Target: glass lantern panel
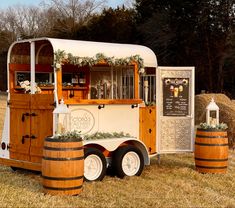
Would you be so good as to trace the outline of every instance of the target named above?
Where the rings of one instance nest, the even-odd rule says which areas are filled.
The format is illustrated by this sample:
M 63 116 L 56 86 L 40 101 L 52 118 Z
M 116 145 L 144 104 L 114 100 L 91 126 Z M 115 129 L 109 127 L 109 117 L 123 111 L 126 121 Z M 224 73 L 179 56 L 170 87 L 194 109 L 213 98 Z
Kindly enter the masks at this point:
M 216 111 L 210 111 L 210 117 L 215 118 L 216 118 Z
M 58 117 L 56 129 L 56 134 L 62 134 L 67 132 L 70 131 L 70 118 L 69 120 L 70 116 L 67 114 L 59 114 Z

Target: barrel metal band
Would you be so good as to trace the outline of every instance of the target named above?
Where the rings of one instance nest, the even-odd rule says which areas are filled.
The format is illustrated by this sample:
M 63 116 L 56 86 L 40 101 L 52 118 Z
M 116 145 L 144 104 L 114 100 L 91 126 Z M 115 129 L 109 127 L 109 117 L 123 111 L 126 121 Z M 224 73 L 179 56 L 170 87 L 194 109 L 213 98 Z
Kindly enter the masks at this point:
M 65 143 L 69 142 L 67 143 L 74 142 L 81 142 L 81 139 L 80 138 L 76 138 L 75 140 L 75 138 L 71 139 L 65 139 L 67 140 L 60 139 L 56 139 L 51 137 L 47 137 L 46 139 L 45 137 L 45 141 L 50 142 L 57 142 L 62 143 L 60 142 Z
M 44 185 L 42 186 L 46 189 L 53 190 L 59 190 L 57 191 L 61 190 L 65 190 L 64 191 L 68 190 L 72 190 L 81 189 L 82 188 L 82 184 L 81 186 L 69 187 L 64 187 L 66 188 L 60 187 L 54 187 L 44 186 Z
M 202 166 L 196 165 L 197 168 L 201 168 L 210 169 L 225 169 L 228 167 L 226 166 L 212 167 L 210 166 Z
M 195 145 L 206 146 L 228 146 L 228 143 L 222 144 L 213 144 L 203 143 L 195 142 Z
M 211 159 L 199 158 L 195 157 L 195 160 L 201 161 L 205 161 L 218 162 L 228 161 L 228 158 L 222 159 Z
M 42 178 L 50 180 L 57 180 L 61 181 L 74 180 L 82 179 L 84 176 L 82 175 L 83 176 L 71 177 L 53 177 L 42 175 Z
M 196 135 L 197 138 L 216 138 L 214 139 L 218 138 L 222 138 L 227 139 L 227 136 L 212 136 L 200 135 Z
M 81 150 L 84 148 L 82 147 L 67 148 L 60 148 L 52 147 L 44 146 L 45 151 L 46 150 L 61 151 L 70 151 Z
M 43 156 L 42 158 L 45 160 L 60 161 L 67 161 L 80 160 L 84 159 L 84 157 L 80 157 L 68 158 L 59 158 L 47 157 Z

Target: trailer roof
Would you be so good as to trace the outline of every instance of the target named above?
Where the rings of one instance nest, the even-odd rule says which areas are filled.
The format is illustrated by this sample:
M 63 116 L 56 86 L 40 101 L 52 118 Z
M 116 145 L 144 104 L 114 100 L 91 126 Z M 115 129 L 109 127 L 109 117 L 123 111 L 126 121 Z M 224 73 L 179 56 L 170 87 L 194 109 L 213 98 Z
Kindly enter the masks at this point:
M 119 58 L 124 58 L 136 55 L 140 55 L 141 58 L 143 58 L 145 67 L 157 67 L 157 60 L 156 56 L 152 50 L 147 47 L 139 45 L 129 44 L 106 43 L 104 42 L 83 41 L 75 40 L 57 39 L 53 38 L 38 38 L 34 39 L 24 40 L 18 41 L 13 43 L 11 47 L 12 47 L 16 44 L 35 41 L 35 42 L 45 40 L 49 41 L 51 44 L 54 52 L 58 50 L 63 50 L 67 53 L 71 53 L 75 56 L 84 57 L 93 57 L 97 54 L 102 52 L 105 56 Z

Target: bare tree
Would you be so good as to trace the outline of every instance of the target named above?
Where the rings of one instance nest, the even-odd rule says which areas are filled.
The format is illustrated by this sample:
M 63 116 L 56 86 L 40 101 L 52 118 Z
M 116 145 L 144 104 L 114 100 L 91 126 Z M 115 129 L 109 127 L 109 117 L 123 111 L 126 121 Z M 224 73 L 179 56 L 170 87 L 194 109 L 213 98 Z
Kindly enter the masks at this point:
M 27 7 L 22 5 L 18 5 L 13 7 L 9 7 L 6 11 L 4 11 L 0 14 L 1 16 L 0 20 L 1 30 L 10 32 L 12 34 L 11 41 L 13 41 L 17 39 L 17 38 L 32 37 L 37 37 L 41 35 L 41 29 L 42 25 L 44 25 L 43 21 L 44 11 L 37 7 Z

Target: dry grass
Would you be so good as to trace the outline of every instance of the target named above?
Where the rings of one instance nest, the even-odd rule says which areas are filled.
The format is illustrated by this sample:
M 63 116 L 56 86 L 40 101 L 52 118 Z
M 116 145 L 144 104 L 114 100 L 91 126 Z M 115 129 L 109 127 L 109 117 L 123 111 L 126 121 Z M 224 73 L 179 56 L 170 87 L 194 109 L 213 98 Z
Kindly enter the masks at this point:
M 0 167 L 0 195 L 1 207 L 79 207 L 126 207 L 140 207 L 144 208 L 151 207 L 235 207 L 235 166 L 229 166 L 227 174 L 200 174 L 194 170 L 194 162 L 192 154 L 179 154 L 177 155 L 163 155 L 161 159 L 161 165 L 158 165 L 156 158 L 151 160 L 152 164 L 144 169 L 143 174 L 139 177 L 135 177 L 120 179 L 114 177 L 106 176 L 103 182 L 84 183 L 83 192 L 78 196 L 56 196 L 44 195 L 41 184 L 41 179 L 39 174 L 23 171 L 12 172 L 10 168 L 4 166 Z
M 200 174 L 194 170 L 194 163 L 193 154 L 161 155 L 161 165 L 158 165 L 156 158 L 152 158 L 151 165 L 146 167 L 140 177 L 135 177 L 120 179 L 114 177 L 106 176 L 103 182 L 84 183 L 83 190 L 79 196 L 56 196 L 44 195 L 42 187 L 40 174 L 33 173 L 28 171 L 18 171 L 14 172 L 8 167 L 0 166 L 0 207 L 33 207 L 50 208 L 54 207 L 58 208 L 77 207 L 81 208 L 86 207 L 94 208 L 99 207 L 105 208 L 118 207 L 142 207 L 140 208 L 154 207 L 226 207 L 230 208 L 235 207 L 235 154 L 231 150 L 230 159 L 230 164 L 227 174 Z M 2 119 L 2 113 L 0 109 L 0 119 Z M 2 123 L 0 123 L 0 130 L 2 127 Z M 2 105 L 0 102 L 0 108 Z

